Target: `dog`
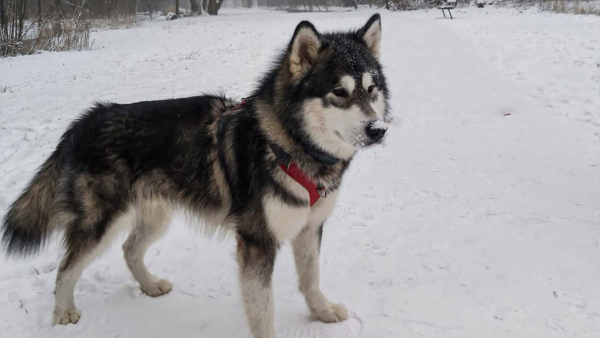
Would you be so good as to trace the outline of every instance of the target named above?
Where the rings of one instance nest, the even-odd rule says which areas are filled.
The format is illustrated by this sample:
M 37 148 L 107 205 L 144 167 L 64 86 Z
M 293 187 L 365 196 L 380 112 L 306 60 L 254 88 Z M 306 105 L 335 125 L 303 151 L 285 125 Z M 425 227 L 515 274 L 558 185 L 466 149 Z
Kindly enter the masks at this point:
M 314 318 L 327 323 L 343 321 L 349 317 L 346 308 L 327 299 L 319 288 L 319 255 L 324 222 L 334 209 L 344 174 L 359 149 L 380 143 L 385 136 L 389 94 L 380 62 L 381 18 L 376 13 L 359 30 L 322 34 L 307 20 L 298 24 L 289 43 L 250 96 L 239 104 L 223 96 L 212 95 L 128 104 L 98 103 L 73 122 L 25 190 L 11 206 L 3 219 L 2 241 L 8 254 L 26 256 L 37 252 L 53 232 L 63 232 L 65 254 L 58 268 L 53 323 L 61 324 L 77 323 L 82 315 L 74 303 L 74 287 L 82 272 L 124 226 L 130 231 L 123 247 L 125 262 L 144 293 L 154 297 L 168 293 L 173 288 L 170 283 L 151 274 L 144 263 L 144 256 L 149 246 L 166 231 L 174 211 L 181 210 L 198 218 L 207 230 L 233 232 L 236 239 L 241 293 L 251 332 L 255 338 L 275 338 L 272 275 L 278 247 L 286 241 L 291 241 L 299 280 L 299 287 Z

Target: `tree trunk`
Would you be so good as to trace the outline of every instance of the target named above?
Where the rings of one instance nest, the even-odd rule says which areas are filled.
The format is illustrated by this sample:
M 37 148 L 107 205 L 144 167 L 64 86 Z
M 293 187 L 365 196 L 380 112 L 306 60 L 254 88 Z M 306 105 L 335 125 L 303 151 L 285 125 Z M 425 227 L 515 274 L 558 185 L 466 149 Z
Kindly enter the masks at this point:
M 38 19 L 38 27 L 41 27 L 41 25 L 43 21 L 43 16 L 42 9 L 41 0 L 37 0 Z
M 192 13 L 197 14 L 201 14 L 199 0 L 190 0 L 190 5 Z
M 54 0 L 53 10 L 61 16 L 61 18 L 64 18 L 64 10 L 62 6 L 62 0 Z
M 151 21 L 153 18 L 153 10 L 151 2 L 151 0 L 146 0 L 146 8 L 149 12 L 150 18 Z
M 23 31 L 24 23 L 26 15 L 26 9 L 27 7 L 26 0 L 22 0 L 19 17 L 20 17 L 19 24 L 19 32 L 18 37 L 19 41 L 22 41 L 23 35 L 22 37 Z
M 217 9 L 216 11 L 216 0 L 208 0 L 208 6 L 207 13 L 210 15 L 217 15 L 218 11 Z
M 4 2 L 4 0 L 0 0 L 0 31 L 1 29 L 0 35 L 0 39 L 7 34 L 7 28 L 8 24 L 7 20 L 6 9 Z M 1 40 L 0 40 L 0 41 L 5 42 Z
M 208 8 L 206 12 L 210 15 L 218 15 L 218 12 L 221 7 L 221 6 L 224 1 L 225 0 L 207 0 L 210 2 L 208 4 Z
M 179 18 L 180 13 L 179 8 L 179 0 L 175 0 L 175 13 Z

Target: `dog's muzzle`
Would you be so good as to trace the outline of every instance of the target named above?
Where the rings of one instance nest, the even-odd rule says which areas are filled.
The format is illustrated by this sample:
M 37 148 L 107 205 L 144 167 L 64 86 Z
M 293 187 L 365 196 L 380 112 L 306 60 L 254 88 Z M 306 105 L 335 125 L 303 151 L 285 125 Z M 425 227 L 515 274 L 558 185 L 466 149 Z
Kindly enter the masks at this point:
M 381 141 L 383 138 L 387 130 L 387 125 L 385 125 L 385 123 L 379 121 L 375 121 L 371 123 L 366 127 L 366 134 L 369 138 L 371 140 L 376 143 Z

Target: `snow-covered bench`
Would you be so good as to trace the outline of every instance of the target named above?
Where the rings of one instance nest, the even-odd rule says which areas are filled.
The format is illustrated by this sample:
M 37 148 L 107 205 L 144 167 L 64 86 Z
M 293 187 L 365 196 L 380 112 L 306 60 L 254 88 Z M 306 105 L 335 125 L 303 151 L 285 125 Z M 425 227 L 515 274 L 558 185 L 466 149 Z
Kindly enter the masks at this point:
M 451 19 L 453 19 L 451 12 L 452 11 L 450 10 L 455 8 L 457 4 L 457 0 L 445 0 L 443 4 L 438 7 L 438 9 L 441 9 L 443 13 L 444 17 L 446 17 L 445 12 L 443 11 L 447 10 L 449 14 Z

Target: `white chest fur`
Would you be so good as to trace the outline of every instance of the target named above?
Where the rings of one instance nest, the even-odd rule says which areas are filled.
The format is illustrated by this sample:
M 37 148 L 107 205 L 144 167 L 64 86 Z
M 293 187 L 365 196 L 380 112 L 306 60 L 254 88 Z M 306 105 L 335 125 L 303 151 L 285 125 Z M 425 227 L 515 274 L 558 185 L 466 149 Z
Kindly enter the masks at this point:
M 268 194 L 263 200 L 263 204 L 268 227 L 280 243 L 292 239 L 306 226 L 320 226 L 332 212 L 339 192 L 335 191 L 324 198 L 320 198 L 312 207 L 299 207 L 293 206 L 284 202 L 279 198 Z M 308 201 L 308 193 L 305 189 L 303 195 Z M 295 182 L 301 189 L 304 189 Z

